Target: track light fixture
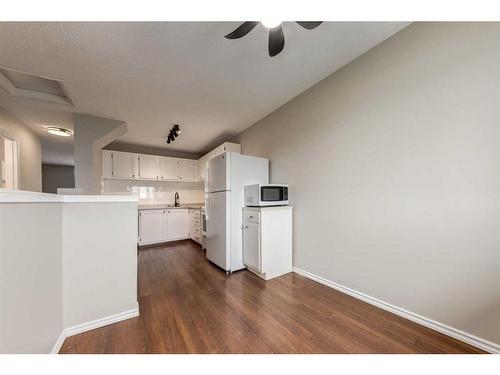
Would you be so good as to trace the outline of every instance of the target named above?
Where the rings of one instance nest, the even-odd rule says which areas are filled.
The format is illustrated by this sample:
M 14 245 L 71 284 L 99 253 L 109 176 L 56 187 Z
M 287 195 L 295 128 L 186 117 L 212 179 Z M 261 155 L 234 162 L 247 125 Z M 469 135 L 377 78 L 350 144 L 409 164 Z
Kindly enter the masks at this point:
M 169 144 L 173 141 L 175 140 L 175 139 L 181 132 L 179 125 L 175 124 L 172 129 L 171 129 L 167 138 L 167 144 Z

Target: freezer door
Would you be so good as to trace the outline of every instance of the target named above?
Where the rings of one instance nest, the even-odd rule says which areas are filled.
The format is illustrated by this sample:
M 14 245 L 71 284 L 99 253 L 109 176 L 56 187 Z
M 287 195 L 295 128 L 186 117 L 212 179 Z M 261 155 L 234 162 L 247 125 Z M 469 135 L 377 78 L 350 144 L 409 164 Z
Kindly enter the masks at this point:
M 217 192 L 221 191 L 230 190 L 229 175 L 229 170 L 230 154 L 226 152 L 213 158 L 208 161 L 207 166 L 207 174 L 206 178 L 207 182 L 208 192 Z
M 206 255 L 209 260 L 225 270 L 230 271 L 230 228 L 229 206 L 230 192 L 222 191 L 224 192 L 208 193 L 206 200 L 206 226 L 207 231 L 206 250 Z

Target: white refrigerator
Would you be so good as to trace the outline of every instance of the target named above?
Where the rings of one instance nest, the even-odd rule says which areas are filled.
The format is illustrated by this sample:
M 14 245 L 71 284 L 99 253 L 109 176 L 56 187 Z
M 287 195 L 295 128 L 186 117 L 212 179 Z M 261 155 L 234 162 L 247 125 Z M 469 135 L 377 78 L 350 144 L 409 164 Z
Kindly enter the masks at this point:
M 252 184 L 268 184 L 269 164 L 268 159 L 244 155 L 232 152 L 227 152 L 211 159 L 207 163 L 206 186 L 207 190 L 205 206 L 206 210 L 206 255 L 209 260 L 227 272 L 232 272 L 245 268 L 243 261 L 242 238 L 242 208 L 244 204 L 244 186 Z

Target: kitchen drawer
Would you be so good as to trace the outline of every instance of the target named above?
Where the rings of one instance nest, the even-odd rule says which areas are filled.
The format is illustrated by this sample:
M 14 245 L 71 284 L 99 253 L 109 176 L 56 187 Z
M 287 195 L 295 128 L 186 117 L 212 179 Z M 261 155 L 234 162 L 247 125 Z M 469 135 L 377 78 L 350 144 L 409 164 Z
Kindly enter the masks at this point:
M 244 212 L 243 216 L 244 215 L 243 219 L 245 222 L 260 223 L 260 214 L 259 212 L 249 211 L 248 212 Z
M 194 235 L 201 235 L 201 231 L 200 228 L 195 228 L 194 231 Z

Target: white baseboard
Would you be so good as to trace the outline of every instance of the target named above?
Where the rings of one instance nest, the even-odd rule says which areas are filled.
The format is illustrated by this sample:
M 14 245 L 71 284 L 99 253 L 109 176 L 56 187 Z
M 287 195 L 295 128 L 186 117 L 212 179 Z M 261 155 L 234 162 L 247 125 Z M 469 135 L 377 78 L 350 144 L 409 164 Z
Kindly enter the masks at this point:
M 50 350 L 50 354 L 58 354 L 63 344 L 66 337 L 64 334 L 64 330 L 59 336 L 51 351 Z
M 137 306 L 136 308 L 129 310 L 116 314 L 84 323 L 66 328 L 61 334 L 52 349 L 51 354 L 57 354 L 59 351 L 66 338 L 74 335 L 88 331 L 125 320 L 135 317 L 139 316 L 139 309 Z
M 293 272 L 312 280 L 332 288 L 368 303 L 407 319 L 444 334 L 486 351 L 492 353 L 500 353 L 500 345 L 475 336 L 460 330 L 441 323 L 388 303 L 349 288 L 296 267 L 293 267 Z

